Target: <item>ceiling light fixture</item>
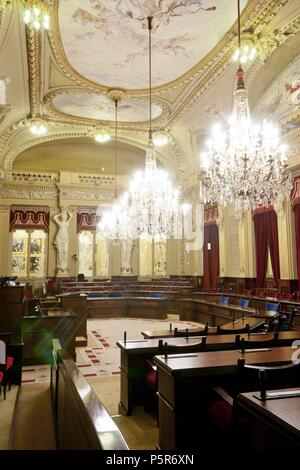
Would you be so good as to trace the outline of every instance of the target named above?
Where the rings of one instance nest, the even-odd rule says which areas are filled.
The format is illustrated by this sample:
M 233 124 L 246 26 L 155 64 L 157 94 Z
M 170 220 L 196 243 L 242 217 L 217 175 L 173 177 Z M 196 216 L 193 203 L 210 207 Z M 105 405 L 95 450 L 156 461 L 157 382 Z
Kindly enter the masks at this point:
M 29 128 L 32 134 L 36 136 L 40 136 L 44 135 L 47 131 L 47 128 L 44 122 L 41 117 L 33 117 L 29 122 Z
M 99 143 L 105 143 L 111 140 L 111 136 L 109 132 L 105 130 L 100 130 L 99 132 L 98 130 L 94 136 L 95 141 Z
M 26 0 L 25 3 L 26 7 L 24 12 L 23 19 L 26 25 L 33 28 L 38 31 L 42 29 L 49 30 L 50 28 L 50 17 L 48 9 L 42 0 Z
M 151 51 L 151 43 L 152 17 L 148 17 L 149 59 L 149 140 L 146 152 L 145 169 L 136 172 L 129 185 L 129 190 L 122 195 L 114 204 L 111 212 L 104 214 L 98 226 L 101 235 L 105 238 L 134 239 L 141 238 L 156 239 L 181 238 L 182 234 L 182 214 L 178 203 L 179 195 L 179 190 L 173 188 L 167 172 L 157 168 L 155 152 L 152 136 L 152 97 L 151 76 L 152 72 Z
M 170 141 L 170 137 L 168 133 L 166 132 L 160 131 L 158 131 L 153 133 L 153 142 L 155 146 L 160 147 L 166 146 Z
M 233 204 L 237 212 L 252 210 L 261 205 L 267 205 L 275 202 L 282 202 L 291 189 L 291 176 L 287 168 L 287 146 L 280 144 L 279 129 L 265 119 L 261 125 L 253 123 L 250 112 L 247 93 L 244 82 L 244 74 L 240 62 L 236 75 L 237 79 L 237 88 L 234 94 L 233 112 L 229 120 L 229 128 L 226 134 L 217 122 L 213 127 L 211 137 L 207 142 L 207 150 L 201 154 L 200 196 L 204 202 L 217 203 L 224 205 L 228 203 Z

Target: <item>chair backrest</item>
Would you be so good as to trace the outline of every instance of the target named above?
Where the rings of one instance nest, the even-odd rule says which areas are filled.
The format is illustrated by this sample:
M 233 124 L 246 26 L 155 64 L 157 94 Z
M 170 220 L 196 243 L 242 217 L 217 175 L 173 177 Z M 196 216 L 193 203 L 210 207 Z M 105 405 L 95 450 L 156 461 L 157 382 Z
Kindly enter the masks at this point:
M 150 297 L 155 298 L 163 298 L 164 294 L 161 292 L 150 292 Z
M 6 370 L 7 359 L 9 342 L 10 342 L 10 333 L 0 333 L 0 371 Z
M 268 311 L 277 312 L 279 307 L 279 303 L 275 303 L 267 302 L 266 305 L 265 310 Z
M 249 307 L 250 299 L 247 299 L 241 298 L 239 302 L 239 306 L 243 308 L 247 308 Z
M 98 298 L 102 297 L 102 293 L 98 292 L 89 292 L 88 294 L 88 298 Z
M 250 328 L 249 324 L 245 324 L 247 325 L 243 328 L 237 329 L 232 329 L 222 328 L 222 326 L 218 325 L 216 334 L 249 334 L 250 332 Z
M 300 378 L 300 363 L 292 362 L 287 364 L 277 365 L 269 366 L 271 365 L 253 365 L 245 364 L 244 359 L 238 359 L 238 367 L 240 371 L 244 371 L 253 372 L 258 375 L 260 394 L 256 397 L 262 400 L 268 399 L 267 388 L 272 389 L 287 388 L 298 387 Z
M 223 305 L 228 305 L 229 303 L 229 296 L 226 296 L 222 295 L 220 299 L 220 303 Z
M 267 348 L 275 346 L 278 344 L 278 332 L 275 332 L 273 336 L 272 337 L 267 339 L 263 339 L 264 334 L 263 336 L 262 334 L 262 339 L 258 340 L 251 340 L 251 335 L 248 335 L 248 339 L 246 341 L 244 338 L 240 338 L 239 341 L 236 337 L 236 341 L 243 352 L 245 349 L 266 348 Z
M 108 297 L 122 297 L 122 292 L 118 291 L 112 291 L 108 293 Z
M 183 343 L 179 345 L 169 345 L 166 341 L 164 344 L 164 353 L 166 357 L 169 354 L 177 354 L 186 353 L 199 352 L 204 350 L 206 346 L 206 337 L 204 337 L 198 342 L 189 344 L 187 341 L 186 344 L 183 340 Z
M 175 328 L 174 331 L 174 336 L 177 337 L 189 337 L 196 336 L 205 335 L 209 334 L 209 328 L 207 324 L 204 328 L 199 328 L 191 330 L 187 329 L 183 330 L 178 330 L 178 328 Z M 214 331 L 215 333 L 215 328 Z

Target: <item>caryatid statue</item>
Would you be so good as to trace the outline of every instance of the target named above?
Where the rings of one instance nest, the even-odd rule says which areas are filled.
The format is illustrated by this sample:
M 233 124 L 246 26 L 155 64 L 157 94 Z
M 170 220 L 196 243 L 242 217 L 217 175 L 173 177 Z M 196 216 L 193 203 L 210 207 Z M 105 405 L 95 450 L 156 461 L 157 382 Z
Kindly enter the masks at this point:
M 68 275 L 68 257 L 69 235 L 69 227 L 70 221 L 73 216 L 68 210 L 62 209 L 60 214 L 55 215 L 53 218 L 55 222 L 58 226 L 58 229 L 54 243 L 57 251 L 57 275 Z
M 121 273 L 124 274 L 128 274 L 132 273 L 133 269 L 132 268 L 132 252 L 133 254 L 134 245 L 133 240 L 127 239 L 129 240 L 122 240 L 121 243 Z

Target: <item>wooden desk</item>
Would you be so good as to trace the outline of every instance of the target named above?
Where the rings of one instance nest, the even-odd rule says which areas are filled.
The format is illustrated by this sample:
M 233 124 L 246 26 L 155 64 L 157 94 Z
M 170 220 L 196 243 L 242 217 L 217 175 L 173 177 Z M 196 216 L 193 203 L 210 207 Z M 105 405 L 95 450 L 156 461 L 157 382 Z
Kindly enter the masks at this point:
M 251 331 L 255 330 L 260 327 L 264 324 L 264 320 L 259 318 L 246 317 L 243 319 L 233 321 L 235 322 L 230 322 L 222 325 L 222 330 L 225 334 L 227 330 L 240 330 L 241 328 L 245 328 L 248 323 L 250 330 Z M 169 328 L 164 330 L 146 330 L 141 332 L 143 337 L 148 339 L 161 338 L 167 338 L 174 337 L 174 329 L 170 330 Z M 200 324 L 199 327 L 189 328 L 189 332 L 198 331 L 202 326 L 204 330 L 204 325 Z M 217 328 L 215 326 L 215 332 L 217 332 Z M 182 330 L 178 330 L 181 332 L 186 330 Z
M 255 296 L 248 296 L 231 293 L 226 293 L 224 294 L 220 292 L 216 293 L 206 292 L 190 292 L 189 297 L 193 299 L 204 300 L 211 302 L 219 302 L 222 295 L 229 296 L 229 300 L 231 304 L 236 304 L 238 305 L 241 298 L 250 300 L 250 308 L 256 308 L 261 310 L 265 310 L 267 300 L 268 302 L 275 303 L 279 303 L 279 312 L 285 312 L 290 313 L 295 307 L 298 311 L 295 317 L 295 325 L 300 327 L 300 303 L 295 301 L 289 300 L 279 300 L 275 298 L 263 298 Z
M 116 297 L 106 298 L 88 298 L 88 317 L 93 318 L 120 317 L 149 318 L 154 319 L 166 319 L 166 300 L 162 298 L 146 297 Z
M 238 319 L 252 316 L 257 311 L 253 308 L 243 308 L 237 305 L 232 304 L 228 305 L 224 305 L 211 301 L 192 299 L 186 299 L 180 299 L 180 320 L 187 321 L 193 321 L 206 324 L 207 322 L 209 326 L 214 326 L 226 324 L 230 321 L 234 321 Z
M 119 409 L 120 413 L 128 415 L 132 413 L 132 410 L 135 405 L 140 405 L 144 403 L 144 394 L 145 360 L 154 356 L 159 353 L 159 339 L 150 339 L 148 340 L 132 340 L 124 342 L 118 340 L 117 345 L 121 351 L 121 395 L 119 405 Z M 236 343 L 236 335 L 211 335 L 206 338 L 206 351 L 225 350 L 236 349 L 240 347 Z M 298 331 L 280 332 L 278 338 L 278 346 L 284 346 L 291 345 L 294 340 L 300 339 L 300 330 Z M 185 338 L 180 337 L 164 338 L 163 342 L 167 342 L 170 345 L 185 345 L 200 342 L 203 336 L 196 337 L 189 337 L 187 342 Z M 247 341 L 253 341 L 253 347 L 255 347 L 255 342 L 273 338 L 273 334 L 254 334 L 248 335 L 239 335 Z
M 256 364 L 289 363 L 295 349 L 290 347 L 277 347 L 261 352 L 255 351 L 242 354 L 239 350 L 205 352 L 192 354 L 170 355 L 166 360 L 164 356 L 155 356 L 154 361 L 158 369 L 159 424 L 159 435 L 158 448 L 163 450 L 193 448 L 201 449 L 201 443 L 202 437 L 200 429 L 205 429 L 206 410 L 210 401 L 212 387 L 220 383 L 224 375 L 237 373 L 237 362 L 239 358 L 244 357 L 247 364 Z M 195 428 L 200 432 L 195 433 Z M 202 423 L 201 428 L 198 423 Z
M 300 450 L 300 397 L 281 398 L 262 401 L 254 397 L 252 392 L 238 395 L 237 400 L 237 415 L 241 410 L 244 416 L 245 412 L 252 423 L 252 446 L 253 450 L 274 450 L 278 451 L 287 450 Z M 290 389 L 293 390 L 300 390 L 298 389 Z

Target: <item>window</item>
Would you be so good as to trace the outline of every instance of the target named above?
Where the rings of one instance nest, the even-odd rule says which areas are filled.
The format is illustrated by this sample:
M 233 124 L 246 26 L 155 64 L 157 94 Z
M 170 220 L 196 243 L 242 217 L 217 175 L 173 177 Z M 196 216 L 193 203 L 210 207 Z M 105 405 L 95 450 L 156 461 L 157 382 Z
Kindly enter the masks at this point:
M 99 234 L 89 230 L 81 231 L 78 236 L 78 250 L 79 256 L 78 273 L 82 273 L 87 277 L 107 277 L 109 274 L 109 246 L 107 241 L 100 238 Z
M 140 239 L 140 276 L 146 277 L 157 276 L 167 276 L 167 249 L 166 240 L 155 240 L 154 242 L 149 238 Z
M 17 229 L 12 234 L 12 275 L 15 275 L 21 278 L 28 278 L 32 279 L 37 278 L 42 278 L 46 276 L 46 254 L 47 234 L 42 230 L 27 230 Z

